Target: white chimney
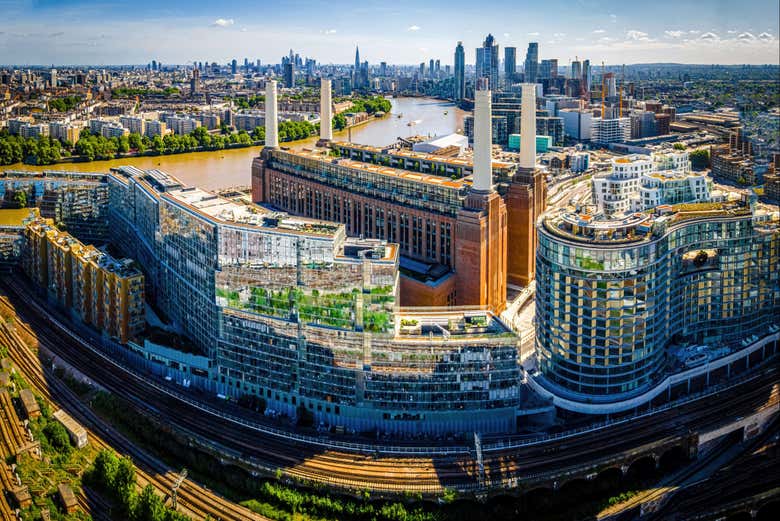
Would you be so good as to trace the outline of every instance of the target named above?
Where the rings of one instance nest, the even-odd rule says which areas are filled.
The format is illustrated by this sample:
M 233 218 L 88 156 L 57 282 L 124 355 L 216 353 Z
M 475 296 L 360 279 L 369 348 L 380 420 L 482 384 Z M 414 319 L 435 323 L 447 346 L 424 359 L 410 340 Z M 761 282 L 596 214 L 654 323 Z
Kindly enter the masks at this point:
M 266 85 L 265 108 L 265 146 L 271 148 L 278 148 L 278 115 L 277 92 L 277 82 L 274 80 L 269 80 Z
M 520 168 L 532 170 L 536 168 L 536 87 L 534 84 L 522 83 L 521 104 L 521 125 L 520 162 L 519 164 Z
M 492 191 L 492 99 L 490 90 L 477 90 L 475 94 L 473 164 L 473 190 L 484 192 Z
M 321 83 L 320 112 L 320 139 L 329 141 L 332 140 L 332 111 L 331 88 L 331 80 L 322 78 Z

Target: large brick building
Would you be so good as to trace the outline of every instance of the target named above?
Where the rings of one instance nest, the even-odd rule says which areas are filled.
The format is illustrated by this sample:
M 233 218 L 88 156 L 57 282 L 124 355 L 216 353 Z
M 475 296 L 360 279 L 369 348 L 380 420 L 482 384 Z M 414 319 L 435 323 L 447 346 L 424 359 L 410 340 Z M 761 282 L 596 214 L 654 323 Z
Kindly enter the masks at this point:
M 516 165 L 491 161 L 491 107 L 489 91 L 475 111 L 475 140 L 474 161 L 419 153 L 392 147 L 379 148 L 347 143 L 334 143 L 323 137 L 320 148 L 293 152 L 268 145 L 252 164 L 252 197 L 254 202 L 268 204 L 292 214 L 344 223 L 347 235 L 385 240 L 399 244 L 401 272 L 400 298 L 403 306 L 481 305 L 498 312 L 505 308 L 507 278 L 513 284 L 526 285 L 532 280 L 535 245 L 534 221 L 544 210 L 544 179 L 534 167 L 535 151 L 530 152 L 531 161 L 518 171 Z M 534 128 L 535 110 L 528 110 L 530 126 Z M 535 105 L 534 92 L 527 96 L 531 107 Z M 266 129 L 266 135 L 275 135 L 275 129 Z M 500 182 L 502 195 L 493 187 Z

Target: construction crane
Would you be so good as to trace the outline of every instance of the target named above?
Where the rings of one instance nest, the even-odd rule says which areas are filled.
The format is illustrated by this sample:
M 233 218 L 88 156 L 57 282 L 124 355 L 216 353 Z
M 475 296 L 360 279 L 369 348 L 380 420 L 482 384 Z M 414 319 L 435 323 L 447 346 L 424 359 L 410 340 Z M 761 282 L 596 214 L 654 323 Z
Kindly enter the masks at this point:
M 171 487 L 171 494 L 172 508 L 175 512 L 177 509 L 177 502 L 178 490 L 181 485 L 186 478 L 188 473 L 187 469 L 185 467 L 182 471 L 174 481 Z

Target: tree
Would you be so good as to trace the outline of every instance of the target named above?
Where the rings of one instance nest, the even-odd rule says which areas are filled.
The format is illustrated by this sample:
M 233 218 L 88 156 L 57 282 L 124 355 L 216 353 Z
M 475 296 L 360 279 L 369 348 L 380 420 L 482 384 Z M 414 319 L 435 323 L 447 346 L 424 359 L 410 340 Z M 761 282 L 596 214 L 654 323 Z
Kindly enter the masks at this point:
M 70 440 L 67 432 L 63 426 L 57 421 L 52 421 L 47 423 L 43 430 L 43 433 L 53 448 L 59 452 L 65 454 L 69 453 L 71 449 Z
M 694 169 L 699 170 L 703 169 L 709 166 L 710 158 L 710 154 L 708 149 L 699 149 L 690 153 L 689 156 L 691 162 Z
M 686 146 L 682 143 L 674 143 L 673 148 L 676 150 L 685 150 Z
M 14 196 L 14 199 L 20 208 L 24 208 L 27 207 L 27 194 L 25 191 L 21 190 L 17 192 L 16 192 Z
M 343 130 L 347 125 L 347 121 L 345 116 L 341 113 L 334 115 L 332 122 L 332 127 L 336 130 Z
M 132 517 L 135 521 L 164 521 L 165 517 L 165 508 L 160 497 L 155 492 L 151 484 L 147 484 L 139 495 L 133 508 Z

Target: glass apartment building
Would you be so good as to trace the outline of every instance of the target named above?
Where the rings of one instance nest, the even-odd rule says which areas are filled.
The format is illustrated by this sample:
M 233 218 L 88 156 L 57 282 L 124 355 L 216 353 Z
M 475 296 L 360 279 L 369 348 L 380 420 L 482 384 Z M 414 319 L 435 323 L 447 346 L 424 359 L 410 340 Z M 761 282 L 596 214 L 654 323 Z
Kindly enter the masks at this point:
M 520 398 L 517 336 L 489 311 L 447 310 L 417 313 L 398 308 L 399 245 L 378 239 L 348 238 L 344 224 L 291 215 L 265 207 L 232 200 L 195 188 L 188 188 L 162 172 L 122 168 L 110 175 L 111 225 L 116 245 L 136 257 L 148 275 L 157 308 L 210 358 L 210 375 L 216 391 L 232 397 L 261 396 L 272 409 L 294 416 L 302 406 L 312 412 L 316 421 L 357 431 L 444 434 L 450 432 L 513 432 Z
M 537 357 L 545 386 L 576 398 L 607 401 L 637 394 L 647 389 L 668 372 L 668 351 L 671 346 L 693 344 L 732 348 L 753 335 L 763 336 L 780 310 L 780 277 L 777 268 L 780 257 L 780 236 L 777 212 L 767 213 L 743 201 L 735 203 L 688 203 L 658 209 L 653 213 L 638 213 L 614 219 L 575 213 L 547 214 L 538 224 L 536 319 L 537 323 Z

